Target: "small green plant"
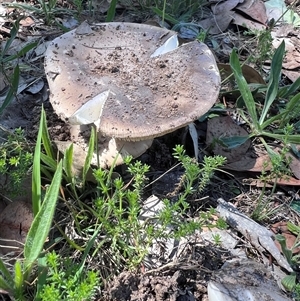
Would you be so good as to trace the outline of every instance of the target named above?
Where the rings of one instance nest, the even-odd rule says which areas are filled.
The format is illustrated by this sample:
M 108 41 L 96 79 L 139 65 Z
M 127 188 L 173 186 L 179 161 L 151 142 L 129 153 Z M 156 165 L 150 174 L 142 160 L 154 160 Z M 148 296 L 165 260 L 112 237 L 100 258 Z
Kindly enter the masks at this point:
M 162 22 L 167 21 L 174 26 L 179 24 L 189 22 L 192 20 L 192 16 L 200 9 L 202 5 L 201 1 L 183 0 L 172 0 L 170 1 L 165 0 L 161 1 L 155 1 L 155 6 L 151 7 L 152 11 L 160 17 L 162 18 Z M 190 25 L 196 25 L 191 23 L 190 23 Z
M 73 11 L 57 7 L 57 0 L 48 0 L 50 1 L 42 0 L 37 0 L 38 5 L 33 5 L 22 3 L 13 3 L 9 4 L 9 7 L 20 9 L 31 12 L 43 17 L 44 20 L 46 25 L 50 25 L 55 22 L 55 19 L 58 14 L 71 14 L 72 12 Z
M 291 267 L 298 267 L 300 262 L 300 258 L 299 254 L 297 255 L 293 255 L 293 249 L 298 248 L 300 247 L 300 227 L 290 222 L 287 223 L 288 230 L 289 230 L 296 235 L 297 235 L 297 238 L 295 242 L 293 248 L 289 249 L 286 244 L 286 240 L 284 236 L 278 233 L 275 237 L 276 239 L 279 243 L 281 247 L 282 252 Z M 300 300 L 300 284 L 297 280 L 297 277 L 296 272 L 293 272 L 289 275 L 288 275 L 282 279 L 282 283 L 286 290 L 294 293 L 295 300 L 298 301 Z
M 24 131 L 20 128 L 16 128 L 13 133 L 8 133 L 8 136 L 4 143 L 0 144 L 0 174 L 6 178 L 4 182 L 6 186 L 1 188 L 6 192 L 6 194 L 11 197 L 25 193 L 23 186 L 24 181 L 28 175 L 33 162 L 33 157 L 31 149 L 24 135 Z
M 226 158 L 221 156 L 209 157 L 205 156 L 203 163 L 201 167 L 196 160 L 187 156 L 184 149 L 182 145 L 177 145 L 174 150 L 174 158 L 178 159 L 182 164 L 185 170 L 185 182 L 184 193 L 182 197 L 185 199 L 188 195 L 196 191 L 198 192 L 203 190 L 208 184 L 215 170 L 219 167 L 225 164 Z M 199 182 L 198 183 L 198 187 L 195 187 L 195 183 Z
M 259 68 L 261 70 L 264 63 L 268 60 L 272 59 L 274 52 L 272 44 L 273 39 L 271 33 L 272 29 L 272 25 L 266 29 L 262 30 L 256 30 L 248 32 L 244 34 L 254 35 L 256 43 L 255 47 L 252 48 L 253 52 L 251 50 L 250 54 L 249 61 L 256 64 Z
M 24 247 L 24 261 L 17 260 L 14 265 L 12 274 L 0 257 L 0 288 L 6 290 L 15 300 L 22 301 L 26 301 L 25 290 L 28 283 L 30 283 L 31 275 L 33 269 L 36 265 L 38 259 L 42 252 L 43 246 L 49 232 L 53 217 L 57 200 L 58 198 L 62 172 L 62 165 L 61 161 L 58 165 L 51 184 L 47 190 L 42 203 L 41 202 L 41 186 L 39 185 L 41 175 L 38 168 L 34 168 L 32 176 L 33 180 L 33 190 L 32 205 L 34 209 L 35 216 L 28 233 Z M 42 139 L 44 114 L 42 112 L 39 131 L 34 156 L 35 165 L 39 164 L 40 160 L 40 147 Z
M 287 155 L 289 151 L 289 145 L 287 142 L 287 138 L 293 129 L 290 125 L 287 125 L 284 130 L 285 131 L 285 135 L 282 142 L 282 147 L 278 153 L 274 151 L 270 148 L 269 150 L 270 162 L 267 161 L 263 163 L 263 168 L 261 174 L 259 178 L 264 185 L 262 189 L 259 197 L 256 203 L 256 206 L 251 216 L 255 221 L 261 221 L 275 214 L 279 209 L 280 207 L 274 208 L 270 205 L 269 198 L 275 193 L 276 186 L 278 179 L 283 179 L 292 174 L 289 167 L 290 161 L 290 156 Z M 267 184 L 273 181 L 273 186 L 270 196 L 264 201 L 266 189 Z M 267 174 L 266 170 L 269 169 Z
M 216 222 L 216 227 L 219 229 L 227 229 L 228 227 L 228 225 L 224 219 L 225 218 L 220 217 Z
M 79 277 L 76 276 L 81 267 L 80 264 L 75 263 L 69 258 L 63 258 L 53 251 L 46 254 L 46 265 L 48 269 L 46 280 L 40 292 L 36 298 L 36 300 L 47 301 L 52 301 L 63 300 L 74 301 L 91 300 L 96 293 L 96 289 L 99 285 L 99 280 L 98 273 L 91 270 L 81 273 Z
M 28 52 L 35 47 L 38 43 L 30 43 L 24 46 L 21 50 L 14 54 L 8 54 L 11 46 L 16 37 L 18 33 L 19 27 L 19 21 L 21 20 L 16 20 L 12 27 L 10 31 L 10 36 L 4 44 L 4 47 L 0 47 L 0 72 L 4 77 L 5 80 L 8 84 L 8 88 L 4 97 L 3 103 L 1 104 L 0 111 L 0 116 L 6 107 L 10 104 L 17 93 L 18 89 L 20 73 L 20 69 L 17 60 Z
M 213 234 L 212 237 L 214 241 L 215 244 L 219 246 L 220 246 L 222 242 L 222 238 L 220 234 L 218 232 L 217 234 Z
M 300 93 L 294 95 L 300 87 L 300 78 L 291 85 L 281 88 L 279 86 L 282 65 L 285 49 L 285 45 L 283 41 L 276 50 L 273 57 L 271 67 L 269 81 L 266 87 L 261 87 L 261 92 L 265 94 L 265 98 L 262 104 L 256 102 L 252 93 L 243 75 L 241 66 L 239 62 L 237 54 L 233 51 L 230 57 L 230 65 L 247 111 L 238 108 L 239 113 L 249 126 L 250 132 L 248 136 L 242 137 L 229 137 L 221 138 L 222 142 L 229 146 L 242 144 L 248 139 L 255 137 L 260 139 L 275 164 L 277 163 L 275 153 L 268 144 L 266 139 L 275 139 L 282 142 L 286 145 L 300 143 L 300 136 L 293 125 L 300 115 L 300 109 L 299 105 L 300 97 Z M 277 104 L 279 99 L 285 99 L 285 106 L 280 108 L 279 113 L 275 115 L 270 112 L 271 106 Z
M 94 175 L 98 184 L 97 195 L 93 202 L 93 208 L 88 209 L 97 219 L 100 231 L 104 237 L 96 248 L 98 253 L 109 254 L 110 261 L 117 272 L 124 265 L 130 268 L 134 268 L 138 267 L 148 253 L 150 246 L 158 239 L 178 238 L 192 233 L 197 229 L 201 229 L 202 225 L 207 225 L 212 214 L 212 211 L 202 213 L 198 221 L 186 220 L 185 215 L 189 208 L 188 197 L 198 192 L 203 190 L 208 183 L 215 169 L 224 163 L 226 159 L 219 157 L 214 158 L 206 157 L 202 167 L 194 160 L 186 155 L 182 146 L 177 146 L 174 150 L 174 155 L 182 164 L 185 170 L 185 175 L 183 181 L 183 192 L 179 194 L 177 202 L 172 202 L 168 199 L 163 200 L 163 209 L 158 212 L 157 216 L 153 216 L 142 223 L 139 218 L 140 213 L 142 209 L 141 198 L 146 179 L 146 174 L 150 167 L 138 161 L 135 162 L 129 157 L 124 160 L 128 171 L 132 178 L 130 188 L 126 188 L 124 181 L 119 177 L 113 179 L 113 174 L 112 169 L 108 170 L 98 169 L 94 170 Z M 172 227 L 173 232 L 168 231 L 169 227 Z M 92 231 L 91 225 L 87 231 Z

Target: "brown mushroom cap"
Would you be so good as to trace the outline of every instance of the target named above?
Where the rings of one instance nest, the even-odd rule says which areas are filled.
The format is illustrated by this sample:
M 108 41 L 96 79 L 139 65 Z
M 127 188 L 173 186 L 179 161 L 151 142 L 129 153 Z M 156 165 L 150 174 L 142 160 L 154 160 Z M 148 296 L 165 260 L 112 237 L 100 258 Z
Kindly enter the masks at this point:
M 95 122 L 103 134 L 112 137 L 129 140 L 142 140 L 160 136 L 184 126 L 200 117 L 210 109 L 217 99 L 220 85 L 220 78 L 214 57 L 206 45 L 196 41 L 188 43 L 166 53 L 157 56 L 156 52 L 159 47 L 164 47 L 176 33 L 166 29 L 142 24 L 120 23 L 105 23 L 95 25 L 84 30 L 80 27 L 65 34 L 53 40 L 46 52 L 45 67 L 51 93 L 50 100 L 55 111 L 64 119 L 76 123 L 85 124 Z M 88 103 L 84 108 L 84 118 L 80 113 L 81 107 Z

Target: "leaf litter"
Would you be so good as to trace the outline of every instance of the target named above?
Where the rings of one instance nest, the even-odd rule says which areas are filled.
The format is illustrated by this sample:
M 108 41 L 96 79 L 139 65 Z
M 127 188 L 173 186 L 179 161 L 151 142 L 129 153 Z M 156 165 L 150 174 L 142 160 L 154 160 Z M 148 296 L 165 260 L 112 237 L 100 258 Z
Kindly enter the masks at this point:
M 192 299 L 203 300 L 207 293 L 205 277 L 210 277 L 210 272 L 204 268 L 206 264 L 211 263 L 210 270 L 217 270 L 231 255 L 226 253 L 222 258 L 223 251 L 216 248 L 210 243 L 204 247 L 188 245 L 190 249 L 185 255 L 190 253 L 195 255 L 181 258 L 178 264 L 166 265 L 166 270 L 161 269 L 161 275 L 141 278 L 135 274 L 133 280 L 128 281 L 127 292 L 123 294 L 124 282 L 124 274 L 120 275 L 115 286 L 107 295 L 107 299 L 128 300 L 136 294 L 137 299 L 139 290 L 144 290 L 143 295 L 148 300 L 179 300 L 180 296 Z M 223 137 L 239 136 L 244 137 L 248 133 L 229 116 L 209 119 L 206 133 L 201 136 L 207 139 L 206 143 L 215 154 L 221 153 L 228 158 L 227 168 L 236 171 L 260 172 L 267 157 L 265 153 L 253 152 L 253 145 L 248 141 L 237 148 L 227 149 L 218 140 Z M 266 13 L 262 6 L 263 1 L 225 1 L 218 3 L 211 2 L 211 12 L 213 16 L 199 23 L 212 34 L 225 32 L 231 24 L 237 24 L 251 28 L 267 28 L 266 21 Z M 34 114 L 38 115 L 41 104 L 47 101 L 48 94 L 43 85 L 39 80 L 37 87 L 23 86 L 19 91 L 18 99 L 8 110 L 9 115 L 17 117 L 10 118 L 15 122 L 6 121 L 5 128 L 16 128 L 18 119 L 23 126 L 34 130 L 29 134 L 33 138 L 36 133 L 36 123 L 31 120 L 32 113 L 30 108 L 35 107 Z M 299 48 L 299 36 L 296 30 L 292 31 L 288 30 L 281 32 L 278 39 L 285 39 L 289 46 L 286 59 L 282 72 L 293 81 L 299 76 L 298 64 Z M 263 253 L 262 247 L 269 252 L 288 270 L 288 267 L 270 240 L 272 236 L 266 228 L 257 224 L 265 234 L 264 239 L 257 236 L 250 236 L 246 230 L 241 231 L 244 237 L 250 241 L 259 250 Z M 53 137 L 64 137 L 67 130 L 48 107 L 48 114 Z M 299 185 L 299 160 L 293 156 L 291 166 L 297 179 L 293 178 L 280 182 L 284 185 L 292 184 L 292 186 Z M 264 79 L 250 66 L 244 69 L 249 83 L 264 83 Z M 32 60 L 36 66 L 40 67 L 38 62 L 42 58 L 47 40 L 42 40 Z M 30 18 L 21 23 L 23 32 L 31 32 L 34 24 Z M 12 115 L 14 111 L 20 109 L 21 104 L 25 104 L 25 115 Z M 228 46 L 228 52 L 235 46 L 223 36 L 223 43 Z M 6 26 L 0 28 L 0 34 L 5 38 L 9 33 Z M 6 217 L 1 219 L 1 229 L 5 225 L 9 224 Z M 15 214 L 19 209 L 6 209 L 6 211 Z M 27 226 L 23 220 L 24 226 L 22 236 L 26 235 Z M 14 231 L 10 229 L 9 239 L 14 239 Z M 228 66 L 220 65 L 226 72 L 230 72 Z M 193 148 L 195 148 L 195 133 L 193 129 Z M 2 81 L 1 91 L 8 84 Z M 198 271 L 196 277 L 189 276 L 196 270 Z M 44 32 L 47 28 L 42 25 L 40 33 Z M 214 266 L 211 258 L 217 258 Z M 244 217 L 252 225 L 251 219 Z M 168 145 L 162 138 L 161 143 Z M 168 298 L 164 297 L 167 292 L 170 296 Z M 289 72 L 293 72 L 293 76 L 288 76 Z M 0 22 L 7 22 L 4 17 Z M 18 219 L 12 221 L 18 224 Z M 221 196 L 226 192 L 220 191 Z M 122 295 L 115 294 L 115 290 Z M 23 77 L 27 80 L 33 78 Z M 27 223 L 30 218 L 25 218 Z M 20 35 L 21 45 L 23 43 Z M 200 146 L 200 151 L 204 150 Z M 18 227 L 13 225 L 13 229 Z

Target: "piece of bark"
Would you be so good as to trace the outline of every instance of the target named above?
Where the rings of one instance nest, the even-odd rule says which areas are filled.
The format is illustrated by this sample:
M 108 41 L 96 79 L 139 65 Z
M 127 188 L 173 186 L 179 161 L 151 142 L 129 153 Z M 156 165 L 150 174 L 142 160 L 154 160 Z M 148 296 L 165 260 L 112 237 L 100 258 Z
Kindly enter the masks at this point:
M 266 250 L 274 257 L 279 265 L 283 268 L 290 272 L 293 271 L 286 259 L 281 254 L 274 242 L 275 237 L 273 233 L 264 227 L 260 225 L 247 216 L 240 212 L 235 207 L 219 197 L 218 202 L 217 210 L 219 213 L 220 217 L 224 218 L 229 225 L 237 230 L 246 237 L 255 248 L 261 253 Z

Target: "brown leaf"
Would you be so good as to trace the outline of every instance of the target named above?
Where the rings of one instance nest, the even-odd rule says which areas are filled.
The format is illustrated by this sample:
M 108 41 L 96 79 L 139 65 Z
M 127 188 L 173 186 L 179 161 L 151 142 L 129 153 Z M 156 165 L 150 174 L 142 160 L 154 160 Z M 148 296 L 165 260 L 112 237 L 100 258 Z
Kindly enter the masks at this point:
M 248 84 L 251 83 L 257 83 L 265 85 L 266 84 L 264 80 L 260 74 L 253 68 L 252 67 L 247 65 L 243 65 L 242 67 L 242 71 L 245 78 Z M 222 80 L 223 78 L 223 74 L 227 77 L 231 75 L 233 73 L 229 64 L 218 63 L 217 65 L 220 72 L 222 76 Z
M 238 13 L 234 13 L 233 16 L 233 24 L 234 24 L 248 28 L 254 30 L 263 30 L 267 27 L 266 26 L 262 24 L 247 18 Z
M 262 155 L 255 158 L 252 157 L 248 154 L 246 154 L 238 160 L 235 161 L 227 164 L 223 167 L 226 169 L 237 171 L 243 171 L 260 172 L 264 169 L 266 171 L 270 170 L 270 163 L 267 167 L 263 165 L 266 163 L 264 162 L 269 162 L 270 160 L 269 156 L 266 154 L 262 154 Z
M 243 3 L 239 4 L 236 8 L 236 10 L 243 12 L 246 15 L 262 24 L 266 24 L 268 18 L 266 14 L 266 9 L 263 1 L 261 0 L 245 0 Z
M 282 69 L 282 73 L 290 80 L 293 82 L 295 82 L 300 76 L 300 72 L 298 71 L 294 71 Z
M 271 225 L 271 231 L 275 233 L 276 234 L 280 234 L 284 236 L 286 240 L 287 247 L 290 249 L 292 249 L 294 245 L 297 238 L 297 237 L 288 230 L 287 223 L 286 221 L 281 221 Z M 293 254 L 296 254 L 300 252 L 300 248 L 294 248 L 293 250 Z M 279 243 L 275 240 L 275 243 L 279 250 L 281 251 L 281 247 Z
M 250 146 L 250 140 L 248 140 L 244 143 L 238 147 L 230 149 L 222 145 L 218 140 L 223 137 L 243 137 L 248 136 L 248 133 L 241 127 L 234 123 L 230 116 L 223 117 L 219 117 L 213 118 L 208 120 L 207 129 L 206 144 L 212 149 L 213 153 L 217 155 L 221 155 L 227 158 L 227 163 L 233 162 L 243 157 L 247 151 Z
M 289 166 L 294 175 L 297 179 L 300 179 L 300 162 L 299 158 L 295 157 L 290 151 L 287 156 L 291 159 L 291 162 Z
M 199 22 L 198 22 L 203 28 L 208 30 L 209 28 L 209 33 L 212 34 L 217 34 L 226 30 L 233 19 L 233 14 L 235 13 L 231 10 L 234 8 L 241 2 L 244 0 L 227 0 L 222 2 L 218 2 L 210 7 L 214 15 L 210 17 Z

